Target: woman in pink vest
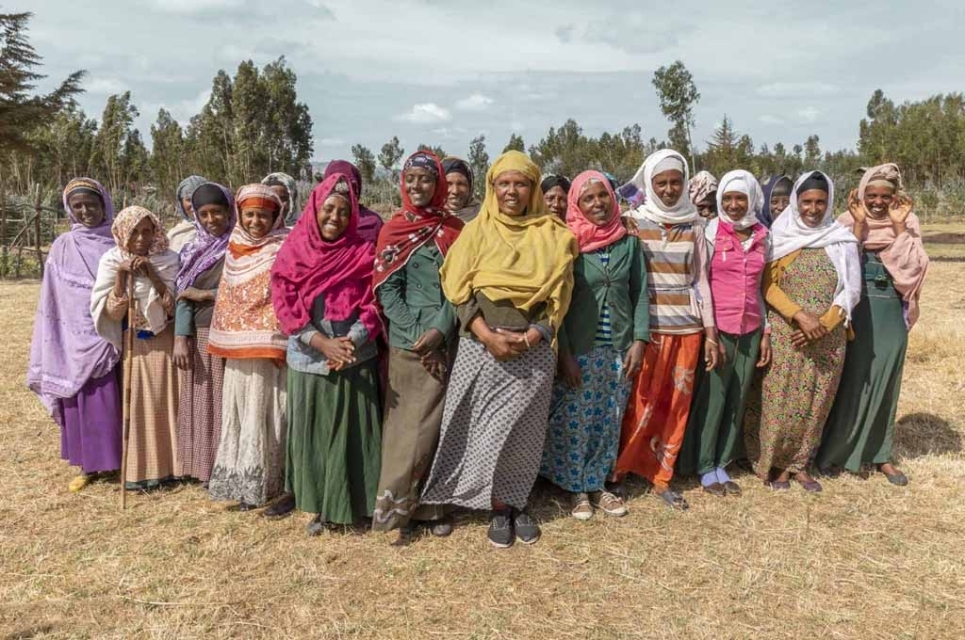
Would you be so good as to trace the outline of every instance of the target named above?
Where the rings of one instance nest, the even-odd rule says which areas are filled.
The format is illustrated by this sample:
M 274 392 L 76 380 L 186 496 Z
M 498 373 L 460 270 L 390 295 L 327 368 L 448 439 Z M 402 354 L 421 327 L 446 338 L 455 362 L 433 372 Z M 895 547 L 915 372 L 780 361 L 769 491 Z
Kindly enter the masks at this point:
M 765 367 L 770 361 L 770 329 L 766 325 L 766 314 L 761 291 L 761 281 L 769 250 L 768 229 L 758 221 L 757 214 L 763 204 L 763 194 L 758 182 L 748 171 L 736 170 L 723 175 L 716 196 L 719 216 L 706 226 L 705 235 L 711 253 L 710 276 L 714 315 L 719 341 L 720 365 L 702 377 L 698 386 L 677 468 L 680 473 L 700 475 L 703 490 L 715 496 L 740 495 L 741 489 L 726 472 L 727 465 L 742 456 L 743 440 L 741 429 L 746 400 L 757 368 Z

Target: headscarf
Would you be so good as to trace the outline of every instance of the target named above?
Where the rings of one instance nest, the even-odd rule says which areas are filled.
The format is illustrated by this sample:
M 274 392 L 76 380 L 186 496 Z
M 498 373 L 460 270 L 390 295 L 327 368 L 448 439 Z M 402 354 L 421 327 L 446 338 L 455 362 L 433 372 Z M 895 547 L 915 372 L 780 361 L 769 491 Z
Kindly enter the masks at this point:
M 709 171 L 701 170 L 689 181 L 688 188 L 689 199 L 696 207 L 713 193 L 718 191 L 718 181 Z M 718 211 L 720 210 L 718 202 Z
M 478 217 L 464 229 L 448 254 L 440 271 L 443 290 L 447 298 L 456 306 L 465 303 L 478 292 L 493 301 L 507 301 L 526 312 L 543 303 L 553 329 L 558 328 L 569 306 L 573 287 L 572 264 L 579 251 L 576 240 L 560 219 L 547 211 L 540 186 L 540 169 L 529 157 L 519 151 L 509 151 L 502 154 L 489 169 L 486 178 L 486 194 Z M 529 179 L 533 187 L 525 213 L 519 217 L 500 213 L 493 184 L 498 175 L 508 171 L 518 171 Z
M 293 177 L 286 173 L 280 172 L 274 172 L 267 175 L 260 183 L 270 187 L 274 183 L 280 183 L 287 189 L 289 196 L 289 202 L 283 212 L 285 219 L 285 225 L 289 227 L 293 226 L 297 221 L 300 215 L 301 211 L 298 207 L 298 190 L 296 181 Z
M 430 203 L 424 207 L 415 207 L 405 188 L 405 171 L 401 178 L 402 209 L 389 220 L 380 233 L 376 253 L 373 286 L 374 290 L 393 273 L 406 264 L 415 250 L 432 240 L 444 258 L 464 226 L 463 222 L 443 208 L 448 192 L 443 165 L 432 152 L 419 151 L 406 161 L 406 167 L 418 156 L 433 163 L 437 176 L 435 192 Z
M 299 220 L 279 253 L 272 271 L 272 298 L 274 309 L 282 330 L 289 335 L 299 332 L 310 323 L 312 306 L 319 295 L 324 295 L 324 318 L 334 321 L 348 320 L 356 312 L 372 340 L 381 333 L 381 321 L 372 286 L 372 279 L 375 257 L 375 246 L 362 238 L 358 232 L 359 208 L 355 192 L 350 186 L 350 175 L 335 173 L 314 188 Z M 334 194 L 347 198 L 351 205 L 351 216 L 347 226 L 340 237 L 330 242 L 323 238 L 317 222 L 317 213 L 327 198 Z
M 540 188 L 545 195 L 547 193 L 552 189 L 558 186 L 568 195 L 571 188 L 571 181 L 564 176 L 560 175 L 550 174 L 543 178 L 540 184 Z
M 289 232 L 284 223 L 281 200 L 269 187 L 259 183 L 242 186 L 235 196 L 235 217 L 238 222 L 230 235 L 209 334 L 208 352 L 217 356 L 241 359 L 267 358 L 284 363 L 288 340 L 281 334 L 272 306 L 271 295 L 271 268 Z M 260 238 L 253 237 L 243 226 L 240 213 L 246 206 L 272 209 L 278 212 L 269 233 Z
M 717 189 L 716 197 L 718 213 L 718 218 L 720 223 L 738 230 L 746 230 L 759 223 L 758 215 L 763 202 L 763 194 L 759 182 L 750 172 L 743 170 L 735 170 L 727 173 L 723 176 Z M 744 194 L 748 201 L 748 209 L 741 220 L 735 222 L 724 212 L 723 203 L 724 194 L 729 192 L 736 192 Z
M 907 232 L 897 237 L 889 217 L 878 219 L 867 215 L 860 240 L 864 250 L 877 251 L 882 262 L 893 279 L 895 288 L 901 295 L 907 306 L 906 324 L 909 329 L 916 323 L 919 315 L 918 299 L 930 261 L 922 244 L 919 219 L 912 211 L 905 221 Z M 867 187 L 878 181 L 888 182 L 893 188 L 896 196 L 902 191 L 903 185 L 899 168 L 892 162 L 867 169 L 859 183 L 858 196 L 863 202 Z M 838 222 L 846 227 L 853 229 L 855 221 L 849 211 L 838 217 Z
M 469 186 L 469 197 L 465 206 L 455 211 L 450 211 L 453 215 L 465 223 L 472 221 L 478 214 L 480 208 L 480 204 L 475 196 L 474 186 L 475 182 L 471 167 L 464 160 L 454 157 L 448 157 L 442 160 L 443 169 L 445 174 L 454 173 L 459 173 L 467 179 Z
M 780 188 L 786 186 L 788 196 L 793 186 L 793 181 L 788 177 L 784 175 L 779 175 L 769 178 L 763 188 L 763 197 L 762 206 L 757 218 L 769 229 L 773 224 L 774 218 L 771 212 L 770 200 Z
M 861 298 L 862 272 L 857 250 L 857 240 L 847 228 L 835 221 L 833 217 L 834 187 L 829 177 L 821 172 L 810 171 L 801 175 L 796 182 L 790 196 L 790 204 L 777 219 L 771 229 L 773 254 L 771 259 L 776 261 L 798 250 L 824 248 L 835 268 L 838 278 L 833 304 L 843 309 L 850 324 L 851 311 Z M 798 207 L 798 194 L 803 192 L 801 187 L 820 179 L 826 181 L 828 189 L 828 208 L 820 224 L 812 229 L 803 222 Z
M 642 205 L 623 214 L 638 219 L 645 219 L 657 224 L 667 224 L 674 225 L 695 222 L 700 218 L 696 208 L 684 192 L 672 207 L 667 207 L 656 194 L 652 186 L 652 179 L 656 175 L 671 168 L 682 172 L 683 182 L 687 186 L 689 173 L 686 160 L 678 152 L 666 148 L 650 155 L 634 176 L 631 183 L 646 195 Z
M 192 175 L 182 181 L 178 186 L 175 193 L 175 212 L 181 216 L 181 220 L 172 228 L 167 233 L 170 248 L 176 252 L 195 238 L 196 230 L 194 222 L 194 216 L 188 214 L 181 203 L 183 199 L 191 199 L 195 190 L 202 185 L 208 182 L 206 178 L 196 175 Z
M 58 236 L 51 245 L 46 262 L 35 318 L 27 376 L 27 387 L 37 395 L 58 424 L 64 424 L 60 400 L 75 396 L 88 381 L 106 375 L 118 364 L 118 349 L 96 334 L 93 320 L 89 312 L 99 259 L 115 245 L 110 231 L 114 213 L 110 195 L 100 183 L 89 178 L 79 178 L 69 182 L 63 193 L 63 205 L 71 223 L 71 230 Z M 103 204 L 104 218 L 98 227 L 88 228 L 76 219 L 68 204 L 68 197 L 75 192 L 92 190 L 98 194 Z
M 364 240 L 373 244 L 377 243 L 379 234 L 383 226 L 384 222 L 379 214 L 363 206 L 360 200 L 363 186 L 361 173 L 355 165 L 345 160 L 335 160 L 327 165 L 323 179 L 327 179 L 333 175 L 338 174 L 346 176 L 359 204 L 358 234 Z
M 566 225 L 575 236 L 581 253 L 588 253 L 610 245 L 627 235 L 627 230 L 621 219 L 619 205 L 611 184 L 604 174 L 596 171 L 586 171 L 576 176 L 568 193 L 568 206 L 566 216 Z M 588 187 L 595 182 L 602 183 L 611 197 L 611 218 L 605 225 L 599 226 L 587 220 L 579 205 L 580 199 Z
M 114 219 L 111 230 L 116 246 L 103 255 L 99 264 L 91 299 L 90 307 L 97 333 L 120 350 L 123 333 L 121 323 L 108 318 L 106 312 L 107 298 L 114 286 L 117 274 L 121 263 L 135 256 L 127 250 L 128 243 L 137 225 L 146 218 L 152 221 L 155 228 L 154 238 L 146 256 L 169 291 L 158 292 L 146 275 L 136 276 L 134 283 L 134 296 L 138 303 L 140 312 L 146 323 L 146 329 L 156 335 L 161 334 L 170 320 L 162 302 L 165 293 L 174 292 L 175 280 L 179 267 L 178 255 L 169 249 L 168 240 L 157 216 L 146 208 L 134 205 L 123 209 Z
M 192 197 L 192 206 L 196 212 L 203 206 L 216 202 L 201 201 L 199 196 L 204 195 L 204 189 L 216 190 L 209 198 L 226 207 L 228 211 L 227 227 L 225 232 L 219 237 L 212 236 L 195 216 L 194 224 L 197 233 L 194 239 L 182 247 L 179 253 L 180 261 L 180 269 L 176 279 L 177 294 L 194 285 L 197 278 L 223 259 L 237 218 L 233 203 L 233 197 L 226 187 L 216 183 L 207 183 L 196 189 Z

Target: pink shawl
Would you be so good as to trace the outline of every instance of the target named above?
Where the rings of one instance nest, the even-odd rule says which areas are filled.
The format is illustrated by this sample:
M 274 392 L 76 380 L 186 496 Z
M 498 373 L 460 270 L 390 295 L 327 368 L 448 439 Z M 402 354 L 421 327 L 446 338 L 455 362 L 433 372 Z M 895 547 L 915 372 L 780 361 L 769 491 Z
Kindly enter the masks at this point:
M 568 194 L 568 206 L 566 214 L 566 223 L 571 232 L 577 237 L 580 253 L 588 253 L 610 245 L 627 235 L 627 230 L 622 222 L 618 200 L 608 180 L 602 173 L 593 170 L 581 172 L 573 181 Z M 598 226 L 586 219 L 579 206 L 579 200 L 591 180 L 600 182 L 604 185 L 610 195 L 612 206 L 612 214 L 609 222 L 602 226 Z

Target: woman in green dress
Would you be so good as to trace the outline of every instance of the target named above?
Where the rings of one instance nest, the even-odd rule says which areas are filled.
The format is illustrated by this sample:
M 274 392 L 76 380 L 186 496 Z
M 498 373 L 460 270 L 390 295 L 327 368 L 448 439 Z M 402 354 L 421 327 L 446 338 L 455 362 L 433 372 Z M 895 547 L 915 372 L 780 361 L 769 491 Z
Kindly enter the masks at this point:
M 818 467 L 832 473 L 842 468 L 856 474 L 873 465 L 894 485 L 905 486 L 909 479 L 893 465 L 892 453 L 895 419 L 909 332 L 919 317 L 918 299 L 929 261 L 921 239 L 919 221 L 912 211 L 912 202 L 902 191 L 901 176 L 897 165 L 890 163 L 867 169 L 858 187 L 849 197 L 849 210 L 837 220 L 850 229 L 861 244 L 863 285 L 861 300 L 853 312 L 855 340 L 848 345 L 842 382 L 825 430 L 824 440 L 818 458 Z
M 330 524 L 348 525 L 372 516 L 379 477 L 381 449 L 381 414 L 379 405 L 376 339 L 383 330 L 371 284 L 376 247 L 358 234 L 359 207 L 347 175 L 335 173 L 315 188 L 302 214 L 278 254 L 272 270 L 272 302 L 282 330 L 289 336 L 287 353 L 288 375 L 288 443 L 286 465 L 286 489 L 294 495 L 296 507 L 317 516 L 308 525 L 309 535 L 318 535 Z

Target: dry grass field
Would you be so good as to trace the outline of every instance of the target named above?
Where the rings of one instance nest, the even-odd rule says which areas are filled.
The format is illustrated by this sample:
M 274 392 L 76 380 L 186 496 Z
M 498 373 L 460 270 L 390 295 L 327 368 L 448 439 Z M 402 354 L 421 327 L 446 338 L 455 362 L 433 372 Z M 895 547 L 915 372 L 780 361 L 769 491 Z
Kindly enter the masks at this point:
M 568 517 L 559 493 L 540 487 L 533 501 L 545 533 L 539 545 L 496 551 L 485 540 L 486 518 L 466 513 L 449 539 L 420 538 L 408 547 L 390 546 L 394 536 L 345 530 L 307 538 L 304 513 L 277 523 L 209 501 L 197 484 L 148 495 L 132 495 L 126 512 L 119 512 L 117 483 L 101 482 L 76 495 L 66 492 L 73 471 L 59 459 L 59 434 L 23 381 L 38 285 L 0 284 L 0 398 L 0 639 L 11 638 L 525 638 L 934 638 L 965 638 L 965 322 L 965 263 L 936 261 L 924 293 L 922 319 L 912 336 L 900 411 L 897 453 L 912 482 L 905 490 L 890 486 L 882 476 L 828 480 L 823 495 L 807 495 L 797 487 L 784 494 L 772 494 L 746 473 L 739 478 L 746 492 L 740 499 L 715 499 L 700 492 L 695 483 L 684 484 L 691 511 L 676 514 L 641 492 L 629 502 L 630 516 L 579 523 Z

